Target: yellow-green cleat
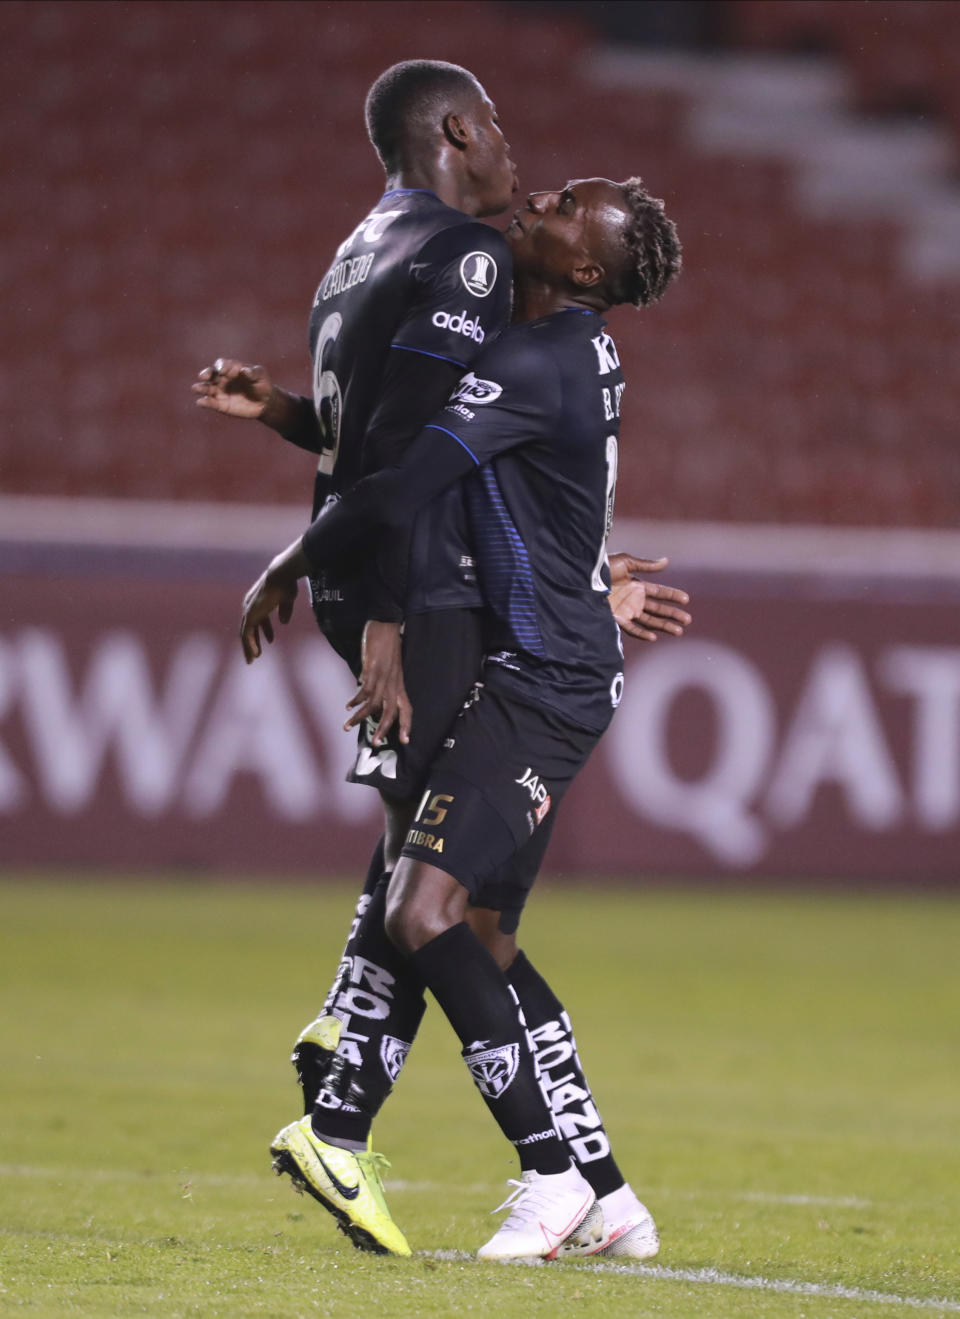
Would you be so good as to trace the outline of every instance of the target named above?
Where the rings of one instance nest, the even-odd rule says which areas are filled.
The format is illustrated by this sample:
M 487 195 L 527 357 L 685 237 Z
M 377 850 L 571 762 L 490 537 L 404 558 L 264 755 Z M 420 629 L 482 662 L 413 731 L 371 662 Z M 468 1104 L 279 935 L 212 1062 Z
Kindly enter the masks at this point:
M 356 1152 L 328 1144 L 314 1134 L 309 1115 L 281 1129 L 272 1143 L 273 1168 L 278 1175 L 288 1174 L 295 1189 L 309 1193 L 334 1216 L 340 1228 L 356 1248 L 378 1254 L 411 1255 L 410 1247 L 392 1219 L 386 1204 L 380 1169 L 390 1166 L 384 1156 L 369 1150 Z

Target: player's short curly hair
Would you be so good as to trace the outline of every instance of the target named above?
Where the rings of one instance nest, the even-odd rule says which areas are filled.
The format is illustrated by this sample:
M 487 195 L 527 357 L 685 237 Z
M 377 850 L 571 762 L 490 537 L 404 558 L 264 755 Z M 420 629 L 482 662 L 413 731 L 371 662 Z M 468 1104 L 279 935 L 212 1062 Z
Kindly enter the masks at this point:
M 431 117 L 441 117 L 455 106 L 462 105 L 465 98 L 473 98 L 482 92 L 479 82 L 471 72 L 461 66 L 443 61 L 425 60 L 410 60 L 393 65 L 378 77 L 368 92 L 365 108 L 366 125 L 370 140 L 388 173 L 395 172 L 400 166 L 403 146 L 424 131 Z
M 634 176 L 619 185 L 628 216 L 623 235 L 627 259 L 614 281 L 611 291 L 615 303 L 631 303 L 636 306 L 646 306 L 661 298 L 672 280 L 679 275 L 682 267 L 682 250 L 675 223 L 666 216 L 663 201 L 651 196 L 644 187 L 641 178 Z

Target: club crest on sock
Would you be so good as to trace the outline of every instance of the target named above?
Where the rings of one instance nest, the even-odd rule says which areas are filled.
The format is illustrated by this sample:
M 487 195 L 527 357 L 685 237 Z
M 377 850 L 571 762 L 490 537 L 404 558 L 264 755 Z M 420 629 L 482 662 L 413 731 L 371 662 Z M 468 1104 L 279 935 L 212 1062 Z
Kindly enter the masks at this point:
M 388 1034 L 383 1036 L 380 1046 L 380 1057 L 385 1071 L 391 1083 L 395 1083 L 412 1046 L 408 1043 Z
M 479 1090 L 488 1098 L 497 1098 L 505 1092 L 516 1076 L 519 1064 L 520 1053 L 519 1044 L 514 1041 L 502 1046 L 471 1054 L 464 1053 L 464 1059 Z

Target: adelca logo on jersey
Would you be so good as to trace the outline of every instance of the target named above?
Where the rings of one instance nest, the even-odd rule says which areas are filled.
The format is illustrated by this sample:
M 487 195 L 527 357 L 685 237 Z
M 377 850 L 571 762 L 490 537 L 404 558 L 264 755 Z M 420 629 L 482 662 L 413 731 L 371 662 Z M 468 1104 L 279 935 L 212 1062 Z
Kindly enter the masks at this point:
M 454 314 L 438 310 L 432 317 L 432 323 L 436 328 L 445 329 L 471 339 L 479 345 L 483 343 L 485 338 L 485 333 L 478 320 L 468 317 L 466 309 Z

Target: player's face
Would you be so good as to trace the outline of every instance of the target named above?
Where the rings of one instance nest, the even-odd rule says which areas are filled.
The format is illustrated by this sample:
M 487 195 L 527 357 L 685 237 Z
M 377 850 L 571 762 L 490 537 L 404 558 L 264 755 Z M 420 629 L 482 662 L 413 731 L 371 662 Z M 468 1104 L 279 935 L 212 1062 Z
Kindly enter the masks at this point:
M 481 208 L 477 213 L 483 217 L 500 214 L 508 207 L 517 188 L 516 168 L 510 157 L 510 148 L 505 139 L 494 104 L 482 90 L 472 117 L 473 139 L 471 146 L 471 173 L 481 195 Z
M 589 260 L 605 266 L 616 249 L 625 219 L 622 195 L 618 186 L 607 179 L 572 180 L 560 191 L 531 193 L 522 209 L 517 211 L 506 233 L 514 258 L 515 268 L 537 276 L 552 284 L 566 281 L 578 263 Z

